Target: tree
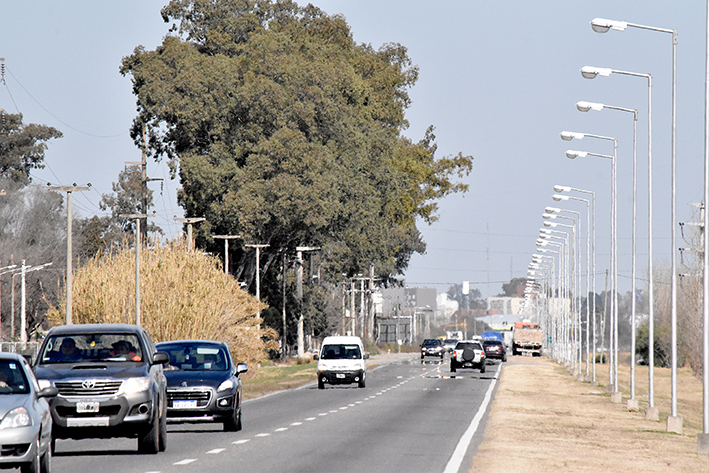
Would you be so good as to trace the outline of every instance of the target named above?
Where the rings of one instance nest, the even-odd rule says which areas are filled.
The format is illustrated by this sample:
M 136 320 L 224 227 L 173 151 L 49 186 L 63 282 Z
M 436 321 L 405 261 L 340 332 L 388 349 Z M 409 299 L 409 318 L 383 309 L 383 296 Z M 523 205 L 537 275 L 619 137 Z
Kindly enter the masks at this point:
M 33 124 L 23 125 L 21 114 L 8 114 L 3 111 L 0 115 L 0 176 L 25 185 L 31 182 L 30 173 L 32 169 L 44 168 L 44 154 L 47 148 L 46 142 L 54 138 L 63 137 L 62 133 L 54 128 L 44 125 Z
M 437 200 L 449 194 L 467 191 L 466 185 L 452 181 L 472 171 L 472 157 L 460 155 L 437 159 L 433 126 L 417 144 L 400 134 L 408 125 L 403 113 L 410 103 L 407 90 L 414 85 L 419 73 L 400 44 L 386 44 L 376 51 L 369 45 L 356 45 L 344 17 L 328 15 L 312 5 L 301 7 L 289 0 L 173 0 L 161 11 L 165 22 L 173 22 L 171 32 L 154 52 L 140 47 L 122 61 L 121 74 L 131 75 L 139 113 L 131 130 L 136 143 L 140 143 L 146 126 L 153 158 L 167 158 L 174 173 L 178 173 L 183 187 L 177 198 L 188 216 L 207 217 L 197 231 L 197 244 L 214 252 L 221 250 L 209 234 L 241 234 L 246 241 L 270 244 L 261 254 L 265 273 L 299 245 L 318 246 L 322 280 L 331 282 L 366 271 L 374 264 L 376 275 L 386 282 L 405 270 L 413 253 L 426 250 L 415 221 L 429 223 L 436 220 Z M 234 275 L 252 285 L 255 269 L 251 252 L 236 251 Z
M 521 297 L 523 294 L 524 288 L 527 282 L 527 278 L 512 278 L 509 283 L 503 283 L 502 286 L 503 293 L 500 295 L 508 297 Z

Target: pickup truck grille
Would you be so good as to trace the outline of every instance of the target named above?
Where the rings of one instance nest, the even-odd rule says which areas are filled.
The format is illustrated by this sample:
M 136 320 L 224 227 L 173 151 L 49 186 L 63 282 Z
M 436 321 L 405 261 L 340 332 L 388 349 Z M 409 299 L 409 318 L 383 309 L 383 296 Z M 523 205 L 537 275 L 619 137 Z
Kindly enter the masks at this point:
M 122 381 L 120 380 L 97 380 L 87 379 L 82 380 L 63 382 L 56 382 L 55 387 L 59 390 L 59 395 L 66 396 L 87 396 L 114 395 L 119 391 Z

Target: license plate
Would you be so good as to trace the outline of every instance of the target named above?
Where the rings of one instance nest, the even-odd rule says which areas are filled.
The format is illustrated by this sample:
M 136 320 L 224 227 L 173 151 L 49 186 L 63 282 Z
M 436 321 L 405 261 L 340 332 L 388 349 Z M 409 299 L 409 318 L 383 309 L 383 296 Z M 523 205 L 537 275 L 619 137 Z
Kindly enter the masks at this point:
M 95 413 L 99 412 L 99 402 L 78 402 L 76 405 L 76 409 L 77 413 Z
M 197 406 L 197 401 L 195 400 L 176 400 L 174 401 L 173 402 L 173 408 L 179 409 L 183 409 L 196 408 Z
M 336 373 L 336 378 L 340 378 L 341 379 L 345 378 L 345 374 L 338 373 L 337 375 Z

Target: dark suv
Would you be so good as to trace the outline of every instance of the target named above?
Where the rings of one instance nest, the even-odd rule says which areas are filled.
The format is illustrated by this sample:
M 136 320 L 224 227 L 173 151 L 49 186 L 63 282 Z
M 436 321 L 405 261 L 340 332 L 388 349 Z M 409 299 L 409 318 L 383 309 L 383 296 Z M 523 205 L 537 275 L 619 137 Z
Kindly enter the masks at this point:
M 166 382 L 162 366 L 169 361 L 168 355 L 157 351 L 145 328 L 126 324 L 86 324 L 53 327 L 48 333 L 40 349 L 34 365 L 34 370 L 41 388 L 52 386 L 57 387 L 58 395 L 50 401 L 53 424 L 53 447 L 57 438 L 68 438 L 72 439 L 126 437 L 138 439 L 138 451 L 142 453 L 155 453 L 165 450 L 167 433 L 166 418 Z
M 503 363 L 507 361 L 506 349 L 502 341 L 495 339 L 484 339 L 483 342 L 483 347 L 485 351 L 486 357 L 490 359 L 500 359 Z
M 425 339 L 421 346 L 421 359 L 424 359 L 425 356 L 435 356 L 443 359 L 444 353 L 443 342 L 439 339 Z

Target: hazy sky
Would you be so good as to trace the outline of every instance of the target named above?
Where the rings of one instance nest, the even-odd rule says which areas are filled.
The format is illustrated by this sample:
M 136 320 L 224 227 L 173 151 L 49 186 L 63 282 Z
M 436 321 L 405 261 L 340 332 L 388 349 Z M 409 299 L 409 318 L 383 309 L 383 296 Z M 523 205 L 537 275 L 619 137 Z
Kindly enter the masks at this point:
M 558 204 L 551 199 L 555 183 L 596 192 L 597 260 L 597 288 L 601 290 L 609 253 L 610 160 L 592 157 L 569 160 L 564 155 L 567 148 L 612 155 L 611 143 L 589 138 L 564 143 L 558 136 L 563 129 L 618 138 L 619 282 L 621 291 L 630 289 L 632 174 L 632 114 L 610 110 L 580 113 L 574 103 L 583 100 L 638 110 L 638 275 L 643 287 L 647 262 L 647 208 L 648 88 L 646 79 L 615 74 L 587 81 L 578 72 L 585 65 L 652 74 L 654 265 L 670 264 L 671 34 L 634 29 L 597 34 L 590 27 L 590 19 L 600 17 L 679 31 L 677 62 L 677 221 L 689 221 L 703 194 L 703 152 L 706 3 L 702 2 L 634 1 L 495 1 L 321 0 L 312 2 L 330 14 L 343 14 L 356 41 L 377 47 L 392 41 L 407 46 L 411 60 L 420 68 L 420 79 L 410 93 L 413 103 L 406 115 L 411 125 L 405 134 L 417 142 L 430 124 L 435 126 L 439 157 L 461 152 L 475 157 L 469 193 L 446 198 L 440 203 L 439 222 L 421 227 L 428 253 L 414 256 L 405 277 L 408 285 L 435 287 L 442 293 L 452 284 L 468 280 L 485 295 L 499 293 L 503 282 L 526 274 L 546 205 L 581 211 L 585 246 L 586 208 L 582 202 Z M 45 169 L 32 173 L 36 183 L 94 185 L 90 192 L 75 193 L 74 208 L 83 216 L 97 213 L 101 194 L 109 193 L 126 161 L 140 161 L 140 154 L 127 133 L 136 110 L 130 79 L 118 73 L 121 59 L 139 45 L 154 50 L 168 30 L 158 13 L 166 0 L 41 2 L 4 2 L 0 32 L 0 56 L 5 58 L 5 85 L 0 84 L 0 108 L 23 113 L 25 123 L 44 123 L 62 130 L 64 138 L 50 142 Z M 153 182 L 158 223 L 169 236 L 182 229 L 172 218 L 183 214 L 176 202 L 177 181 L 170 181 L 166 164 L 150 162 L 148 176 L 165 178 L 164 184 Z M 678 246 L 688 247 L 678 230 Z

